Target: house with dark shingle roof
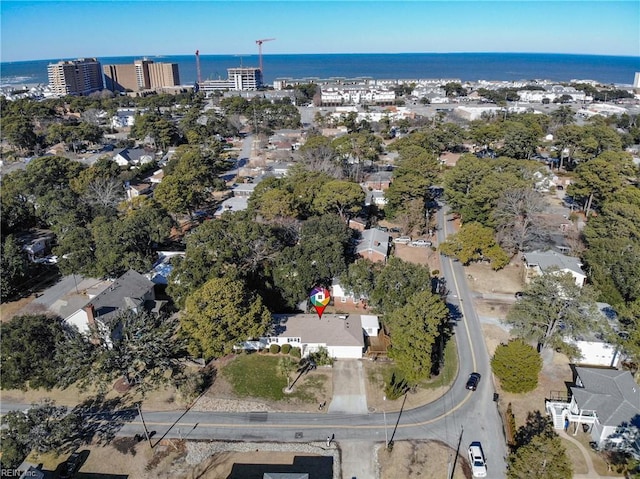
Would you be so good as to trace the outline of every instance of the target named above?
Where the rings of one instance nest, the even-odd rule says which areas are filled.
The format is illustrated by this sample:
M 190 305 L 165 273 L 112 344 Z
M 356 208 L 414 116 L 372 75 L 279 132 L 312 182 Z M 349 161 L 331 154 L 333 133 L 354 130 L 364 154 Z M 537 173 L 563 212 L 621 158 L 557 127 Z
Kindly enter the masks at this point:
M 546 399 L 546 412 L 553 417 L 554 427 L 560 429 L 565 427 L 565 420 L 574 427 L 574 436 L 582 424 L 588 425 L 591 438 L 601 447 L 614 442 L 629 425 L 640 426 L 640 388 L 629 371 L 623 371 L 615 369 L 582 367 L 574 366 L 575 375 L 574 386 L 570 387 L 571 396 L 570 400 L 556 398 Z
M 158 312 L 164 302 L 155 301 L 154 283 L 134 270 L 130 270 L 117 279 L 107 288 L 99 294 L 88 301 L 86 305 L 69 316 L 64 320 L 68 324 L 76 326 L 81 333 L 89 333 L 96 323 L 106 326 L 117 317 L 123 311 L 131 310 L 138 312 L 144 310 Z

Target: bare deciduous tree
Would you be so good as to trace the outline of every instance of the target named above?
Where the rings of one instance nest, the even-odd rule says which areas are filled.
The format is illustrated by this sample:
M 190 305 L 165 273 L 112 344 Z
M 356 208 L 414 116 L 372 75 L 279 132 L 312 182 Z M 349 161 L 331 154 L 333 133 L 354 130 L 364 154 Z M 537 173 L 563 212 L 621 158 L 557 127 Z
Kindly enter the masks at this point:
M 317 147 L 306 149 L 300 153 L 301 159 L 310 171 L 317 171 L 325 173 L 336 179 L 343 179 L 345 175 L 344 168 L 339 164 L 335 150 L 327 145 L 321 145 Z
M 546 202 L 540 193 L 528 188 L 506 190 L 498 201 L 497 206 L 493 213 L 493 217 L 496 222 L 497 238 L 502 247 L 514 253 L 528 249 L 534 248 L 545 243 L 549 235 L 549 228 L 543 220 L 541 213 L 545 210 Z
M 89 183 L 85 197 L 88 203 L 92 205 L 108 208 L 116 207 L 123 197 L 123 188 L 122 183 L 114 178 L 97 178 Z

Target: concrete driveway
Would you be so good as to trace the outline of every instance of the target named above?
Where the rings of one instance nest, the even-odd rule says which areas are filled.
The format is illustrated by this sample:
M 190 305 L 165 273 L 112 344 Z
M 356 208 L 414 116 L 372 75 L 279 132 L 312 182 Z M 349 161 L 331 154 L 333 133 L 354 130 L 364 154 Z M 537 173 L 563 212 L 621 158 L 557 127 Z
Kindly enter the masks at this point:
M 364 414 L 368 414 L 363 368 L 360 360 L 352 359 L 336 360 L 333 366 L 333 399 L 329 405 L 328 412 L 333 413 Z

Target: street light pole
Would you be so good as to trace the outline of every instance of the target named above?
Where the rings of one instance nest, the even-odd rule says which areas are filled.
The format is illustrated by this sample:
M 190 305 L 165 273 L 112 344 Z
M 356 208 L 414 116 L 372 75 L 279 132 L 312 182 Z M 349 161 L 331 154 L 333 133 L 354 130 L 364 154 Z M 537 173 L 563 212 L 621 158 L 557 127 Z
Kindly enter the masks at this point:
M 386 396 L 383 396 L 383 413 L 385 432 L 385 446 L 387 449 L 389 445 L 388 438 L 387 428 L 386 413 L 386 409 L 384 403 L 386 400 Z

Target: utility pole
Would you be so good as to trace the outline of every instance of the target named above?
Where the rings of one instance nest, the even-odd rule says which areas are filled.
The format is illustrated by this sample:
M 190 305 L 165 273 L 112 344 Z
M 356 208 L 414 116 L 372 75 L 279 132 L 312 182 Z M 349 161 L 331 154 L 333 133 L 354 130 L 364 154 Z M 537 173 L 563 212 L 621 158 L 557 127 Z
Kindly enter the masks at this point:
M 136 404 L 136 405 L 142 422 L 146 438 L 148 442 L 150 447 L 153 448 L 148 430 L 144 419 L 142 413 L 141 408 L 139 403 Z
M 389 449 L 388 448 L 389 444 L 388 439 L 387 427 L 386 414 L 385 401 L 386 403 L 386 396 L 383 396 L 383 416 L 384 420 L 385 436 L 385 448 Z

